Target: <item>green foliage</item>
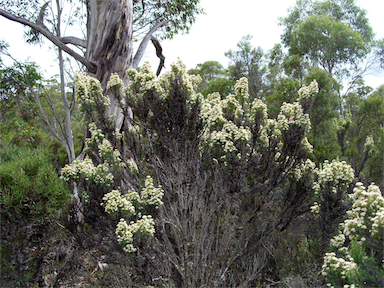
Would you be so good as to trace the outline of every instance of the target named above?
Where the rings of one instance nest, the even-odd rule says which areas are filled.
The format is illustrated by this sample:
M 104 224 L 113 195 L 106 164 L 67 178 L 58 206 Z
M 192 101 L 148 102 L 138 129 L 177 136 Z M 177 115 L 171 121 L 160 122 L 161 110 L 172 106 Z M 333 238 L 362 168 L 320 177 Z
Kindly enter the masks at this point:
M 263 79 L 266 73 L 266 70 L 264 66 L 264 52 L 260 47 L 256 48 L 252 47 L 251 43 L 252 35 L 247 35 L 242 38 L 237 44 L 238 50 L 236 51 L 230 50 L 224 54 L 230 59 L 230 64 L 228 68 L 231 79 L 235 81 L 243 77 L 248 77 L 249 93 L 251 98 L 253 99 L 257 97 L 261 98 L 257 95 L 265 89 Z
M 55 169 L 51 163 L 46 150 L 38 149 L 30 149 L 14 147 L 4 148 L 0 153 L 0 174 L 1 206 L 6 210 L 12 211 L 12 213 L 25 213 L 34 218 L 41 218 L 49 216 L 57 217 L 57 212 L 61 209 L 66 208 L 71 194 L 62 181 L 57 175 Z
M 0 120 L 2 124 L 13 118 L 19 117 L 28 122 L 32 122 L 35 117 L 34 112 L 36 104 L 34 102 L 34 97 L 30 89 L 39 88 L 42 86 L 42 77 L 40 68 L 35 62 L 26 62 L 24 63 L 15 63 L 9 67 L 5 66 L 0 63 L 0 112 L 1 118 Z
M 313 97 L 312 104 L 308 112 L 311 120 L 311 130 L 308 137 L 314 148 L 314 159 L 317 164 L 322 162 L 327 159 L 334 159 L 340 155 L 340 147 L 338 142 L 336 122 L 339 116 L 340 98 L 338 93 L 339 85 L 335 79 L 328 73 L 323 70 L 316 68 L 311 68 L 304 82 L 309 83 L 315 78 L 319 86 L 319 92 Z
M 196 89 L 196 92 L 201 93 L 205 96 L 212 93 L 217 92 L 224 96 L 228 95 L 233 92 L 234 81 L 229 78 L 229 74 L 227 70 L 223 68 L 223 67 L 219 62 L 215 61 L 207 61 L 201 64 L 197 64 L 196 68 L 188 70 L 188 74 L 198 75 L 201 77 L 201 81 L 199 85 Z
M 268 110 L 270 117 L 276 118 L 280 110 L 280 106 L 285 102 L 290 103 L 294 102 L 297 96 L 297 91 L 301 88 L 300 82 L 291 78 L 282 78 L 277 81 L 273 83 L 273 89 L 271 94 L 266 96 L 266 102 L 268 106 Z
M 356 5 L 354 0 L 334 0 L 320 1 L 298 0 L 288 16 L 280 19 L 280 25 L 285 26 L 285 30 L 282 36 L 283 43 L 290 48 L 290 53 L 293 55 L 307 56 L 310 60 L 316 62 L 330 73 L 333 73 L 335 68 L 339 68 L 343 64 L 355 64 L 370 51 L 370 47 L 373 40 L 373 34 L 372 29 L 368 23 L 365 10 L 361 9 Z
M 380 67 L 383 68 L 384 68 L 384 38 L 378 40 L 376 46 L 376 55 L 378 56 L 380 63 Z
M 135 17 L 134 26 L 134 32 L 139 31 L 139 32 L 151 26 L 155 23 L 159 23 L 164 22 L 164 24 L 157 32 L 162 39 L 172 39 L 175 34 L 188 32 L 190 27 L 196 20 L 196 16 L 205 12 L 200 6 L 200 0 L 187 0 L 181 1 L 169 0 L 157 1 L 143 0 L 145 1 L 134 0 L 133 3 L 134 19 Z
M 365 183 L 369 183 L 374 182 L 381 187 L 383 187 L 383 175 L 384 171 L 383 162 L 383 145 L 384 101 L 384 86 L 382 86 L 367 96 L 354 93 L 347 94 L 345 107 L 346 115 L 339 127 L 339 142 L 342 149 L 342 156 L 346 158 L 356 171 L 356 176 Z
M 325 70 L 332 74 L 334 68 L 342 64 L 354 64 L 360 58 L 367 54 L 367 48 L 363 36 L 346 24 L 335 20 L 329 16 L 325 15 L 323 16 L 311 15 L 301 23 L 298 23 L 292 33 L 293 40 L 290 44 L 290 54 L 307 55 L 309 59 L 317 61 Z

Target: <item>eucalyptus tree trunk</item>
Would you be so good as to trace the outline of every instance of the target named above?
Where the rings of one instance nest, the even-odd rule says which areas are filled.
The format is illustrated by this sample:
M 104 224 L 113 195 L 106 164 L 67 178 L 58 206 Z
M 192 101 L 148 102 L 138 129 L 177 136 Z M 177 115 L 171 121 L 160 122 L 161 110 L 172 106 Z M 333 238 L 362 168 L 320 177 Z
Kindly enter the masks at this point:
M 106 91 L 106 87 L 112 73 L 117 73 L 122 80 L 125 86 L 129 83 L 126 73 L 127 69 L 132 65 L 133 22 L 133 9 L 132 0 L 87 0 L 88 7 L 87 40 L 86 58 L 89 62 L 97 64 L 96 74 L 89 73 L 100 81 L 104 94 Z M 124 118 L 121 109 L 113 96 L 110 96 L 111 103 L 109 111 L 109 115 L 115 115 L 115 125 L 119 130 L 123 124 Z
M 132 23 L 133 13 L 132 0 L 87 0 L 88 10 L 88 16 L 87 33 L 88 37 L 87 41 L 86 58 L 97 65 L 97 69 L 94 75 L 100 82 L 104 90 L 112 73 L 118 73 L 126 86 L 127 80 L 126 71 L 132 63 Z

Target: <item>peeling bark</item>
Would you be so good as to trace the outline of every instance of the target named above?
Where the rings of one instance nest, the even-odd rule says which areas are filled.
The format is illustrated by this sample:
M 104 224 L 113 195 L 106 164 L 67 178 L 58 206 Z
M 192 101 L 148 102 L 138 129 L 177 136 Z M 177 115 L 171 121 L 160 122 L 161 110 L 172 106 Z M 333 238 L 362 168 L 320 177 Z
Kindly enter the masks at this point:
M 99 80 L 104 90 L 112 73 L 118 73 L 126 86 L 128 80 L 125 72 L 128 69 L 132 62 L 132 25 L 133 11 L 132 0 L 112 0 L 108 1 L 96 0 L 88 0 L 88 27 L 87 52 L 86 59 L 97 64 L 97 72 L 94 76 Z

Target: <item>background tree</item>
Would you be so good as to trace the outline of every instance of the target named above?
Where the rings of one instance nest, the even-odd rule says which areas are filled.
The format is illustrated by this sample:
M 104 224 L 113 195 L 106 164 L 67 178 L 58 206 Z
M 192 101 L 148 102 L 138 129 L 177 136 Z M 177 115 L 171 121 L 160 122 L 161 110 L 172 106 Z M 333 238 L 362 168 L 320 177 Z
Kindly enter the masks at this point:
M 342 155 L 351 165 L 354 169 L 357 177 L 361 182 L 369 184 L 374 181 L 381 189 L 383 186 L 383 156 L 382 151 L 384 119 L 383 86 L 380 86 L 377 90 L 370 92 L 363 89 L 347 95 L 346 105 L 347 117 L 342 119 L 339 125 L 338 137 L 340 145 L 342 148 Z
M 39 71 L 39 67 L 34 63 L 20 63 L 10 55 L 7 51 L 3 49 L 2 53 L 10 57 L 14 60 L 13 66 L 3 68 L 1 75 L 1 87 L 2 96 L 1 102 L 8 108 L 15 106 L 18 108 L 10 111 L 2 109 L 3 119 L 14 120 L 16 115 L 12 115 L 17 110 L 25 121 L 33 126 L 41 128 L 57 140 L 66 150 L 69 164 L 75 159 L 75 149 L 73 136 L 79 131 L 72 131 L 71 115 L 73 114 L 75 107 L 74 94 L 67 91 L 63 81 L 59 84 L 56 80 L 44 81 Z M 78 130 L 79 125 L 75 126 Z
M 284 32 L 282 36 L 282 40 L 284 45 L 290 48 L 290 53 L 294 55 L 307 56 L 315 65 L 319 65 L 332 74 L 335 68 L 343 64 L 350 64 L 354 65 L 370 51 L 374 35 L 366 17 L 366 11 L 360 8 L 356 5 L 354 0 L 336 0 L 318 1 L 298 0 L 288 16 L 280 19 L 280 25 L 285 26 Z
M 206 96 L 207 95 L 214 92 L 218 92 L 224 96 L 228 95 L 233 92 L 233 88 L 234 82 L 230 79 L 228 71 L 224 69 L 223 65 L 216 61 L 207 61 L 201 64 L 197 64 L 196 68 L 188 70 L 188 74 L 200 75 L 201 81 L 199 85 L 196 89 L 196 92 L 201 93 Z
M 249 82 L 249 93 L 252 98 L 260 97 L 259 94 L 263 91 L 264 87 L 264 77 L 266 72 L 264 66 L 263 60 L 264 52 L 260 47 L 256 48 L 252 47 L 250 41 L 253 37 L 251 35 L 247 35 L 242 38 L 237 44 L 238 50 L 236 51 L 230 50 L 224 54 L 230 59 L 230 63 L 228 69 L 230 75 L 232 80 L 235 81 L 243 77 L 247 77 Z

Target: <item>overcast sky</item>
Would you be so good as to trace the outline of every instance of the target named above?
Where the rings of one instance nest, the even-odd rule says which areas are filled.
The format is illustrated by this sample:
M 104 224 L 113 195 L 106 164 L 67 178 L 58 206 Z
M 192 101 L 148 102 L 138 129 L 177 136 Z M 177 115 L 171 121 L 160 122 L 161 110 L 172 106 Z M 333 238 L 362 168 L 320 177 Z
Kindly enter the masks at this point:
M 187 69 L 195 68 L 197 64 L 212 60 L 220 61 L 225 68 L 229 62 L 224 53 L 230 49 L 236 49 L 236 43 L 244 36 L 248 34 L 253 35 L 252 44 L 255 48 L 259 46 L 266 52 L 279 42 L 284 27 L 278 26 L 278 18 L 287 16 L 287 9 L 295 4 L 296 0 L 265 0 L 261 1 L 255 0 L 201 0 L 201 6 L 206 10 L 206 15 L 199 15 L 188 35 L 176 35 L 173 40 L 162 42 L 163 53 L 166 58 L 165 66 L 169 69 L 169 64 L 176 61 L 178 57 L 186 64 Z M 12 55 L 20 60 L 28 58 L 42 66 L 46 71 L 46 78 L 58 72 L 55 56 L 52 50 L 52 45 L 46 45 L 42 48 L 22 43 L 22 26 L 0 17 L 0 37 L 9 43 Z M 368 17 L 377 39 L 384 38 L 384 22 L 383 18 L 384 0 L 356 0 L 359 6 L 367 10 Z M 366 77 L 367 84 L 375 88 L 384 83 L 384 71 Z M 157 69 L 158 61 L 151 43 L 143 60 L 150 61 L 154 71 Z

